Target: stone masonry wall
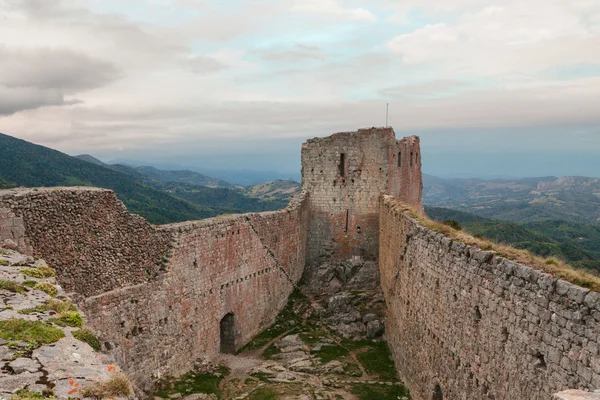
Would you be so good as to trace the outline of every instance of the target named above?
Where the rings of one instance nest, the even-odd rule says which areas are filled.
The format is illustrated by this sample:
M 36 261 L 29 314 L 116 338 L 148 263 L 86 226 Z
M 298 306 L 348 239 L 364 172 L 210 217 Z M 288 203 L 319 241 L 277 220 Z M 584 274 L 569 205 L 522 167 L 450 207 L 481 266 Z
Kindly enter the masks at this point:
M 310 193 L 310 207 L 309 240 L 307 248 L 307 266 L 318 265 L 330 258 L 344 260 L 356 255 L 368 260 L 376 260 L 378 251 L 379 217 L 379 195 L 386 193 L 392 194 L 421 209 L 421 195 L 422 189 L 418 138 L 414 137 L 396 141 L 395 134 L 392 128 L 373 128 L 349 132 L 337 133 L 329 137 L 311 139 L 304 143 L 302 150 L 302 166 L 303 188 Z M 401 152 L 401 163 L 397 158 Z
M 160 230 L 167 232 L 176 240 L 166 271 L 157 281 L 110 292 L 85 300 L 84 309 L 103 339 L 105 348 L 114 352 L 121 367 L 130 373 L 136 382 L 147 385 L 151 376 L 177 375 L 190 369 L 194 361 L 201 357 L 211 358 L 220 351 L 220 321 L 228 313 L 235 314 L 236 348 L 240 347 L 273 323 L 303 271 L 308 215 L 306 194 L 302 193 L 287 209 L 281 211 L 220 217 L 200 221 L 161 226 Z
M 24 239 L 19 243 L 31 245 L 33 254 L 45 258 L 56 270 L 59 283 L 73 292 L 87 316 L 89 325 L 99 334 L 104 350 L 114 354 L 119 364 L 137 384 L 148 389 L 152 376 L 177 375 L 190 369 L 197 358 L 214 356 L 220 351 L 220 320 L 227 312 L 235 315 L 235 347 L 239 348 L 272 323 L 302 274 L 304 266 L 308 217 L 308 195 L 304 192 L 297 196 L 286 209 L 281 211 L 220 217 L 199 221 L 153 227 L 142 218 L 128 213 L 112 191 L 86 188 L 56 188 L 0 191 L 1 230 Z M 22 220 L 24 228 L 13 229 Z
M 598 324 L 600 320 L 600 295 L 528 267 L 497 257 L 490 253 L 453 241 L 438 233 L 425 229 L 403 212 L 399 202 L 388 195 L 381 199 L 380 265 L 382 286 L 388 307 L 387 336 L 400 376 L 411 390 L 412 399 L 421 400 L 438 399 L 434 395 L 437 384 L 446 400 L 463 399 L 507 399 L 548 400 L 554 393 L 567 389 L 590 389 L 600 387 L 600 365 Z
M 138 284 L 154 279 L 160 272 L 169 249 L 170 235 L 154 229 L 141 217 L 128 213 L 125 207 L 110 190 L 91 188 L 37 188 L 33 189 L 22 189 L 0 190 L 0 239 L 10 238 L 17 242 L 21 252 L 43 258 L 58 271 L 60 283 L 68 291 L 84 296 L 90 296 L 125 286 Z

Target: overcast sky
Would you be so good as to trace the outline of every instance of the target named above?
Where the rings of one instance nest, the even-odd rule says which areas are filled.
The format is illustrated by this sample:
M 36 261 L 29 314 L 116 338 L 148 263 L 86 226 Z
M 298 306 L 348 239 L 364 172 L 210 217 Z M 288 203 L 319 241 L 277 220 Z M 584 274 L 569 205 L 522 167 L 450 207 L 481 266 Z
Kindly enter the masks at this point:
M 0 0 L 0 131 L 72 154 L 90 153 L 104 159 L 134 159 L 231 168 L 275 169 L 284 172 L 299 170 L 300 143 L 308 137 L 385 124 L 385 103 L 390 102 L 390 122 L 399 136 L 418 133 L 423 139 L 424 169 L 432 173 L 506 175 L 600 175 L 600 1 L 596 0 L 353 0 Z

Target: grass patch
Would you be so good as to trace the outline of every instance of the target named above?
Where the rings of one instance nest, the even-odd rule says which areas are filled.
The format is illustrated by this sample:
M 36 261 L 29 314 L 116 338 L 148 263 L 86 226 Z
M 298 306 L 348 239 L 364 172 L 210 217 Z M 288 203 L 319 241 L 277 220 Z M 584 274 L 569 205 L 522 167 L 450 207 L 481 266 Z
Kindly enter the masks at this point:
M 416 220 L 418 224 L 429 229 L 442 234 L 454 240 L 459 241 L 468 245 L 488 250 L 496 253 L 496 255 L 501 256 L 518 263 L 547 273 L 555 277 L 589 289 L 596 292 L 600 292 L 600 277 L 590 272 L 574 268 L 563 261 L 553 258 L 546 258 L 535 255 L 528 251 L 491 242 L 491 241 L 475 237 L 465 232 L 454 229 L 449 226 L 443 224 L 429 219 L 425 216 L 417 212 L 409 206 L 396 200 L 391 202 L 393 211 L 405 214 Z
M 48 344 L 53 343 L 64 337 L 63 331 L 57 328 L 39 321 L 29 321 L 18 319 L 10 319 L 8 320 L 0 321 L 0 338 L 10 341 L 16 341 L 21 340 L 38 347 L 44 344 Z
M 358 364 L 354 363 L 347 363 L 344 367 L 344 373 L 349 376 L 356 377 L 361 377 L 363 374 Z
M 365 369 L 367 374 L 377 376 L 381 379 L 387 381 L 397 381 L 395 366 L 386 341 L 379 341 L 370 343 L 370 347 L 365 351 L 358 352 L 357 357 Z
M 53 285 L 49 283 L 43 282 L 45 283 L 39 283 L 34 286 L 35 291 L 36 290 L 40 290 L 46 293 L 52 297 L 55 297 L 57 294 L 57 288 Z
M 313 346 L 320 342 L 323 337 L 329 337 L 328 333 L 326 331 L 319 329 L 315 329 L 315 330 L 308 332 L 302 333 L 299 335 L 301 340 L 305 343 L 310 346 Z
M 41 265 L 36 268 L 28 268 L 20 270 L 20 273 L 34 278 L 41 279 L 46 278 L 55 277 L 55 270 L 45 265 Z
M 274 378 L 277 376 L 274 374 L 263 372 L 254 372 L 256 373 L 252 373 L 249 375 L 261 381 L 268 381 L 268 379 Z
M 265 359 L 270 359 L 274 356 L 281 353 L 281 351 L 278 347 L 273 344 L 272 344 L 263 352 L 262 357 Z
M 0 308 L 0 312 L 7 310 L 12 310 L 14 309 L 13 306 L 9 305 L 7 306 L 6 306 L 2 308 Z
M 89 330 L 85 329 L 82 329 L 71 332 L 76 339 L 85 342 L 91 346 L 95 351 L 99 351 L 101 346 L 100 347 L 100 342 L 94 333 Z
M 360 400 L 397 400 L 405 397 L 410 399 L 410 395 L 408 389 L 400 385 L 395 385 L 391 386 L 383 385 L 359 384 L 354 384 L 352 387 L 351 393 L 358 395 Z
M 23 286 L 16 282 L 12 281 L 0 280 L 0 289 L 2 289 L 16 293 L 23 294 L 27 293 L 27 289 Z
M 60 313 L 59 317 L 49 319 L 49 321 L 63 327 L 69 326 L 70 327 L 79 327 L 83 326 L 84 322 L 82 316 L 76 311 L 65 311 Z
M 280 397 L 278 397 L 278 392 L 274 390 L 275 389 L 268 387 L 265 386 L 258 388 L 252 392 L 248 398 L 250 400 L 276 400 Z
M 311 353 L 319 357 L 322 363 L 326 364 L 327 363 L 334 360 L 340 360 L 347 356 L 349 353 L 348 349 L 337 344 L 327 344 L 322 346 L 320 350 L 315 351 L 311 351 Z
M 63 313 L 72 312 L 76 311 L 76 307 L 69 301 L 64 301 L 57 299 L 50 299 L 43 304 L 33 308 L 24 309 L 18 312 L 21 314 L 42 313 L 48 311 L 54 311 L 58 313 Z
M 0 260 L 0 266 L 7 266 L 9 265 L 9 261 L 7 260 Z
M 34 288 L 38 283 L 37 281 L 31 280 L 24 280 L 26 281 L 22 282 L 22 285 L 30 288 Z
M 157 383 L 154 395 L 166 399 L 170 394 L 180 393 L 185 396 L 189 394 L 196 393 L 216 394 L 220 400 L 222 397 L 222 392 L 219 385 L 222 380 L 230 371 L 224 367 L 219 369 L 220 376 L 213 374 L 197 374 L 193 372 L 189 372 L 180 377 L 179 379 L 169 378 Z
M 83 397 L 89 397 L 99 399 L 119 397 L 128 397 L 131 393 L 131 388 L 129 380 L 125 375 L 120 373 L 115 375 L 103 382 L 96 382 L 84 388 L 81 393 Z
M 26 389 L 19 389 L 14 395 L 10 397 L 10 400 L 39 400 L 43 399 L 54 398 L 51 391 L 42 393 L 38 392 L 32 392 Z

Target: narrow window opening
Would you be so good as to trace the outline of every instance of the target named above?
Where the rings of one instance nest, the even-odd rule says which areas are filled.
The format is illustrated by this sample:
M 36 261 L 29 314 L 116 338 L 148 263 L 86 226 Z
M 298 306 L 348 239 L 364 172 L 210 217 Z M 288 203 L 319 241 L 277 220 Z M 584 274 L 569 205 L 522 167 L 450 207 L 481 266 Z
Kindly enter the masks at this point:
M 398 161 L 398 167 L 402 166 L 401 165 L 401 152 L 398 152 L 398 158 L 397 163 Z
M 507 342 L 508 340 L 509 335 L 508 331 L 506 327 L 503 327 L 501 333 L 501 341 L 503 344 Z
M 410 166 L 413 166 L 413 152 L 411 152 L 410 159 Z
M 345 228 L 345 232 L 348 232 L 349 220 L 349 209 L 347 209 L 346 214 Z
M 339 166 L 340 176 L 343 177 L 345 176 L 345 153 L 341 153 L 340 156 L 340 164 Z
M 482 317 L 482 315 L 478 306 L 475 306 L 474 309 L 474 321 L 475 323 L 479 323 L 481 321 Z
M 432 400 L 443 400 L 443 393 L 441 388 L 439 384 L 435 386 L 433 393 Z

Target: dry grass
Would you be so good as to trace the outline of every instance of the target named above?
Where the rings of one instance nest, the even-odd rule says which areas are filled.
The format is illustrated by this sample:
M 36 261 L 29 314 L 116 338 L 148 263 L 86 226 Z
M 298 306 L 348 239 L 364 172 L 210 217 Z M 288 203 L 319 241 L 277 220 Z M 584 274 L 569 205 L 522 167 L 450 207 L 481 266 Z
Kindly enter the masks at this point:
M 408 215 L 417 221 L 422 226 L 431 230 L 442 234 L 454 240 L 485 250 L 492 252 L 496 255 L 547 273 L 553 276 L 583 287 L 587 288 L 596 292 L 600 292 L 600 277 L 590 272 L 574 268 L 563 261 L 553 257 L 547 258 L 537 256 L 527 251 L 500 244 L 484 239 L 474 237 L 463 231 L 456 230 L 445 224 L 428 219 L 426 216 L 418 213 L 408 205 L 398 202 L 392 208 Z
M 95 382 L 84 389 L 81 394 L 85 397 L 88 397 L 98 399 L 122 397 L 128 397 L 131 393 L 131 387 L 128 378 L 123 374 L 119 373 L 114 375 L 104 382 Z

